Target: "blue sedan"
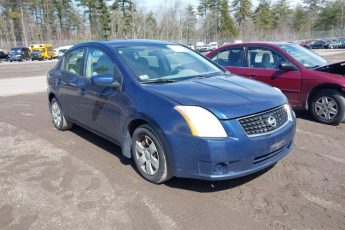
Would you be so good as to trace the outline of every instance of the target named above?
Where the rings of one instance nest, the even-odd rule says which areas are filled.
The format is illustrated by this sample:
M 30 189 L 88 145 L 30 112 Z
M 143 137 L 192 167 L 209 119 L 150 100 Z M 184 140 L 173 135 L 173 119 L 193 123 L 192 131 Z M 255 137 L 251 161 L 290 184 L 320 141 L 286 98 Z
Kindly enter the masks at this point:
M 82 43 L 71 48 L 48 74 L 48 91 L 49 105 L 53 123 L 58 130 L 67 130 L 74 124 L 85 128 L 121 146 L 123 155 L 134 160 L 136 167 L 141 176 L 153 183 L 161 183 L 174 176 L 210 180 L 222 180 L 244 176 L 266 168 L 276 163 L 293 149 L 296 124 L 295 115 L 288 104 L 285 96 L 277 89 L 262 83 L 236 76 L 199 54 L 186 47 L 169 42 L 144 40 L 118 40 L 112 41 Z

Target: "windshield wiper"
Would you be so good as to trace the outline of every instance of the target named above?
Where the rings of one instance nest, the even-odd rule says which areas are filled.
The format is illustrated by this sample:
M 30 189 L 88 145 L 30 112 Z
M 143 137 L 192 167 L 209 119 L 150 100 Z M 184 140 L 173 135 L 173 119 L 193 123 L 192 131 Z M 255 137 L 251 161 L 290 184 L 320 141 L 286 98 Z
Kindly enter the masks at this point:
M 144 84 L 151 83 L 172 83 L 177 81 L 173 79 L 155 79 L 153 80 L 147 80 L 140 82 Z
M 197 78 L 200 78 L 198 79 L 203 78 L 208 78 L 221 75 L 221 74 L 225 74 L 220 72 L 215 72 L 213 73 L 203 74 L 197 75 Z

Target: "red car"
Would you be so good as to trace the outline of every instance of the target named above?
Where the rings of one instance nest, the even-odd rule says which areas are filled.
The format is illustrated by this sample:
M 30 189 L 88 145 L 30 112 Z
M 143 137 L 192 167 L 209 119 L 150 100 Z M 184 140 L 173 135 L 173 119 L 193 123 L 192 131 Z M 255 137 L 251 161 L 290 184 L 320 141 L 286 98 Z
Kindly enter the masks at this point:
M 326 60 L 311 51 L 296 44 L 284 42 L 275 43 L 246 43 L 227 45 L 219 48 L 206 55 L 211 59 L 231 72 L 235 74 L 267 83 L 281 90 L 287 97 L 291 106 L 296 109 L 304 109 L 310 111 L 315 120 L 323 123 L 336 125 L 345 121 L 345 61 L 328 65 Z

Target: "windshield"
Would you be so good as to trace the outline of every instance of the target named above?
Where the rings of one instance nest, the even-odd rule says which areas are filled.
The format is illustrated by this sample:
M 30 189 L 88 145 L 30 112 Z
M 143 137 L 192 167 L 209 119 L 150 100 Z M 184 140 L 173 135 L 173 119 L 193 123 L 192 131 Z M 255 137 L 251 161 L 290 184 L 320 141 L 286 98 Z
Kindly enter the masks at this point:
M 35 54 L 39 54 L 43 52 L 40 50 L 35 50 L 31 53 Z
M 11 53 L 21 53 L 21 50 L 23 49 L 19 48 L 12 48 L 10 52 Z
M 117 48 L 118 53 L 122 56 L 125 61 L 141 82 L 163 82 L 164 80 L 169 81 L 175 81 L 198 77 L 209 77 L 223 73 L 223 71 L 201 56 L 194 52 L 180 45 L 158 45 L 153 46 L 136 46 Z
M 278 45 L 278 47 L 285 51 L 287 53 L 291 56 L 298 62 L 302 65 L 307 68 L 314 68 L 328 64 L 327 63 L 327 61 L 313 52 L 299 45 L 293 44 L 286 44 L 282 45 Z

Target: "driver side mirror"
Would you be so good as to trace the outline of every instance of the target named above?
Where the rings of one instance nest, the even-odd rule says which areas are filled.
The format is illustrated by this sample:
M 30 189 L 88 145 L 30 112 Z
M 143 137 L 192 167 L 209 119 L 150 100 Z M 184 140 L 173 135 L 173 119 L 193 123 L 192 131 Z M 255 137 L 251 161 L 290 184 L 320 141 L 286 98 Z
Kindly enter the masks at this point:
M 120 84 L 118 81 L 114 80 L 114 76 L 111 74 L 100 74 L 91 78 L 91 82 L 93 85 L 105 87 L 117 88 L 121 85 Z
M 293 63 L 284 62 L 279 65 L 279 69 L 286 71 L 292 71 L 297 70 L 299 69 L 292 64 Z

